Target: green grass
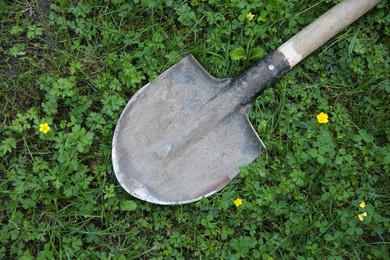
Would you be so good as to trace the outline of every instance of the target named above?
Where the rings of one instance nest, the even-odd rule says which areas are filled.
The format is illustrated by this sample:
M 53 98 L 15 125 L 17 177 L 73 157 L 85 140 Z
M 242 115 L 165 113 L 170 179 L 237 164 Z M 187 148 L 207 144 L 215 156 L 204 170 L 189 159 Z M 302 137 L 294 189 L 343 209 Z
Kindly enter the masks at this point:
M 0 1 L 0 213 L 0 259 L 7 259 L 77 259 L 305 259 L 389 259 L 390 235 L 390 209 L 389 166 L 390 160 L 389 91 L 389 6 L 386 0 L 318 50 L 261 95 L 254 104 L 249 117 L 268 149 L 256 162 L 242 169 L 240 175 L 219 193 L 195 203 L 181 206 L 160 206 L 137 200 L 126 193 L 117 183 L 111 164 L 111 143 L 115 124 L 126 103 L 137 90 L 189 53 L 193 53 L 210 73 L 218 77 L 237 76 L 262 56 L 274 49 L 338 1 L 284 1 L 194 0 L 190 1 L 122 0 L 60 1 L 30 0 L 10 4 Z M 329 115 L 328 124 L 317 124 L 316 115 L 323 111 Z M 51 128 L 47 134 L 39 133 L 39 125 L 47 122 Z M 244 203 L 237 208 L 233 202 L 239 196 Z M 256 16 L 251 22 L 246 17 L 248 11 Z M 357 214 L 367 212 L 363 221 L 359 221 Z M 367 204 L 363 209 L 358 206 L 362 199 Z

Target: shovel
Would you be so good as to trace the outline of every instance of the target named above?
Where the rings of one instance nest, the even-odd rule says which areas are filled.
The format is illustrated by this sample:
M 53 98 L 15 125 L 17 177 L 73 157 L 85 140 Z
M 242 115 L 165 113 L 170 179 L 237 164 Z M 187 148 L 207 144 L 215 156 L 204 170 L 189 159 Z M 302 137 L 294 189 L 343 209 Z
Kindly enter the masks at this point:
M 119 119 L 114 134 L 112 148 L 112 158 L 115 174 L 121 186 L 130 194 L 139 199 L 158 204 L 169 205 L 190 203 L 220 191 L 239 173 L 238 167 L 250 164 L 264 151 L 264 145 L 248 120 L 248 111 L 252 102 L 270 83 L 274 82 L 307 56 L 377 4 L 381 0 L 345 0 L 334 7 L 240 76 L 236 78 L 217 79 L 210 75 L 197 61 L 192 55 L 188 55 L 134 94 L 126 106 Z

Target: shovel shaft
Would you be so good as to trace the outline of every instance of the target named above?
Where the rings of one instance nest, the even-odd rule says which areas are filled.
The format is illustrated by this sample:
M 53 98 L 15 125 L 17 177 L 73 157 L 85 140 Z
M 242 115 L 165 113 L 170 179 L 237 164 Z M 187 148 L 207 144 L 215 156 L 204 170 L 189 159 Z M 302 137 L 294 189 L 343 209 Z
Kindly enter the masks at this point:
M 288 61 L 291 68 L 302 60 L 330 39 L 346 27 L 372 8 L 382 0 L 345 0 L 332 8 L 293 37 L 277 49 L 282 52 Z

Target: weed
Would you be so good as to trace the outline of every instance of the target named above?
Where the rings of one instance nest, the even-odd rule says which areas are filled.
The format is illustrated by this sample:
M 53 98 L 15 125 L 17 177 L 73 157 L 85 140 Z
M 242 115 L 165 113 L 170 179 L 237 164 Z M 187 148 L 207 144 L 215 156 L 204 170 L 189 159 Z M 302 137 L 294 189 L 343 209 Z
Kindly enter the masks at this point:
M 389 29 L 388 0 L 383 0 L 376 8 L 322 47 L 290 72 L 277 84 L 268 89 L 253 103 L 250 120 L 268 148 L 267 153 L 249 166 L 240 168 L 241 174 L 219 193 L 192 204 L 166 207 L 150 204 L 131 197 L 117 184 L 111 164 L 111 141 L 116 122 L 127 101 L 140 88 L 190 52 L 214 75 L 222 78 L 238 75 L 338 1 L 328 0 L 313 4 L 309 1 L 218 1 L 214 0 L 164 1 L 137 0 L 63 1 L 29 1 L 12 4 L 0 1 L 0 191 L 0 258 L 41 259 L 47 258 L 128 259 L 134 258 L 149 259 L 195 258 L 218 259 L 291 259 L 343 258 L 388 259 L 390 200 L 388 184 L 390 158 L 388 114 L 390 86 L 388 76 L 389 69 L 388 46 Z

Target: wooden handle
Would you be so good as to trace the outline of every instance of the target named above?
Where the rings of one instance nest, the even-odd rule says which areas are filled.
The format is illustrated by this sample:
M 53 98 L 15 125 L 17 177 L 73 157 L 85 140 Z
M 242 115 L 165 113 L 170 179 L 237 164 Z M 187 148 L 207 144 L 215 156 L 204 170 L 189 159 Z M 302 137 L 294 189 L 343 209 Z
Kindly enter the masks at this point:
M 382 0 L 345 0 L 335 6 L 309 25 L 278 48 L 278 50 L 284 54 L 289 63 L 291 68 L 302 60 L 330 39 L 346 27 L 372 8 Z

